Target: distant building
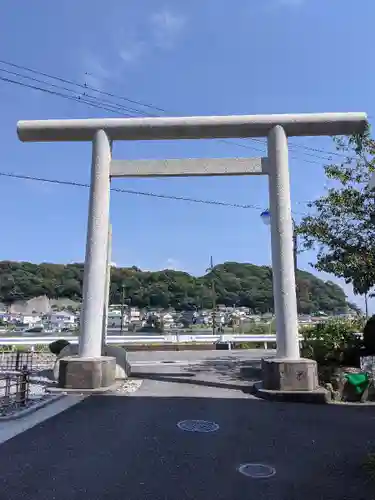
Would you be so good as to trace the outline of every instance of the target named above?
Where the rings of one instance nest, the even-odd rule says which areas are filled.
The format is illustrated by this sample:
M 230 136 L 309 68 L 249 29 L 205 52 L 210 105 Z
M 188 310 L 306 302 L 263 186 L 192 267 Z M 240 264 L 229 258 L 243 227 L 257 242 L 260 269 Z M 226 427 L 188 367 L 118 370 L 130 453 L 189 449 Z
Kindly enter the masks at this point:
M 65 328 L 74 327 L 76 323 L 76 316 L 72 313 L 68 311 L 58 311 L 52 312 L 46 316 L 48 322 L 52 328 Z
M 42 320 L 41 318 L 42 317 L 37 314 L 17 314 L 11 313 L 6 317 L 8 322 L 15 325 L 25 326 L 30 328 L 36 325 L 40 325 Z
M 167 312 L 167 313 L 163 315 L 162 320 L 163 320 L 164 328 L 167 329 L 171 328 L 171 327 L 174 323 L 174 318 L 172 314 Z
M 108 313 L 107 322 L 107 326 L 110 328 L 121 328 L 121 321 L 123 318 L 123 325 L 124 327 L 127 319 L 126 314 L 122 319 L 121 311 L 119 310 L 110 310 Z
M 132 307 L 130 307 L 128 313 L 128 322 L 131 323 L 140 323 L 141 321 L 141 312 L 138 308 Z

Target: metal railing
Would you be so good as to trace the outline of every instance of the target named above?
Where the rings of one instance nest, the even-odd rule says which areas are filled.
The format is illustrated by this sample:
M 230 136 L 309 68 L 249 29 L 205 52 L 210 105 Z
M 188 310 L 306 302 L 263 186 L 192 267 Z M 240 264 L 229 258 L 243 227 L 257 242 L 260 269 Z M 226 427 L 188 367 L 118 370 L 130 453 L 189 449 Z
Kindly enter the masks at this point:
M 217 335 L 207 334 L 174 334 L 154 335 L 115 335 L 107 337 L 107 344 L 115 345 L 119 345 L 176 344 L 192 343 L 201 344 L 211 344 L 219 342 L 234 343 L 251 343 L 262 344 L 267 348 L 268 344 L 276 344 L 276 335 L 266 335 L 226 334 Z M 60 340 L 65 337 L 49 336 L 38 336 L 33 337 L 0 337 L 0 346 L 29 346 L 34 347 L 38 345 L 47 345 L 57 340 Z M 78 336 L 67 336 L 66 339 L 72 344 L 78 344 Z
M 30 371 L 32 370 L 32 365 L 33 357 L 32 352 L 28 351 L 24 351 L 16 350 L 18 351 L 5 353 L 3 351 L 0 356 L 0 373 L 13 371 L 18 372 L 26 368 Z
M 262 335 L 240 334 L 221 334 L 217 335 L 207 334 L 186 334 L 172 333 L 161 335 L 112 335 L 107 337 L 106 343 L 112 345 L 139 345 L 156 344 L 154 345 L 191 343 L 202 344 L 214 344 L 220 342 L 231 343 L 229 344 L 244 343 L 263 344 L 265 350 L 269 344 L 276 344 L 276 334 Z M 8 346 L 12 347 L 23 346 L 29 346 L 33 349 L 36 346 L 46 346 L 53 342 L 64 338 L 72 344 L 78 344 L 79 336 L 46 336 L 24 337 L 0 337 L 0 346 Z M 363 334 L 359 332 L 355 334 L 362 339 Z M 303 336 L 299 336 L 299 342 L 303 340 Z
M 0 416 L 4 416 L 21 408 L 26 406 L 29 400 L 30 392 L 31 359 L 32 353 L 17 352 L 15 353 L 7 353 L 1 357 L 0 372 Z M 28 367 L 28 361 L 30 364 Z

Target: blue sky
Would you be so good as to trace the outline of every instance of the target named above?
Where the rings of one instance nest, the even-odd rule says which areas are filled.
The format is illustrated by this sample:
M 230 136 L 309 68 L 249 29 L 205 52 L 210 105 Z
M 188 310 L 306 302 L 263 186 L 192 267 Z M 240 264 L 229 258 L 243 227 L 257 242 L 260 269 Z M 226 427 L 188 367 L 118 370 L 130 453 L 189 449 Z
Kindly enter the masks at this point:
M 375 114 L 373 94 L 375 71 L 373 60 L 375 5 L 374 0 L 209 0 L 171 1 L 147 0 L 75 1 L 53 2 L 34 0 L 30 2 L 3 2 L 0 11 L 0 59 L 87 84 L 101 90 L 163 108 L 170 114 L 240 114 L 339 111 L 366 111 L 370 116 Z M 260 208 L 238 209 L 113 193 L 111 204 L 113 231 L 113 261 L 122 266 L 136 265 L 144 269 L 177 268 L 201 275 L 208 266 L 211 254 L 216 264 L 226 260 L 270 264 L 269 230 L 259 218 L 261 210 L 269 205 L 266 178 L 244 178 L 162 179 L 114 180 L 113 185 L 119 188 L 253 205 Z M 0 207 L 3 223 L 0 259 L 59 262 L 82 261 L 84 256 L 88 193 L 84 188 L 60 186 L 2 177 Z M 30 89 L 0 81 L 1 171 L 82 182 L 89 182 L 90 146 L 84 143 L 21 144 L 16 137 L 16 122 L 21 119 L 72 118 L 115 116 L 106 111 Z M 152 158 L 258 156 L 264 152 L 264 141 L 201 141 L 116 143 L 114 158 Z M 293 211 L 297 221 L 307 211 L 306 202 L 322 194 L 326 183 L 323 168 L 327 154 L 312 151 L 306 147 L 332 151 L 331 139 L 305 138 L 292 140 L 290 167 Z M 299 267 L 308 270 L 314 254 L 300 255 Z M 118 104 L 140 108 L 117 98 Z M 155 109 L 142 108 L 145 112 L 158 113 Z M 0 71 L 0 77 L 16 78 Z M 0 69 L 19 70 L 0 64 Z

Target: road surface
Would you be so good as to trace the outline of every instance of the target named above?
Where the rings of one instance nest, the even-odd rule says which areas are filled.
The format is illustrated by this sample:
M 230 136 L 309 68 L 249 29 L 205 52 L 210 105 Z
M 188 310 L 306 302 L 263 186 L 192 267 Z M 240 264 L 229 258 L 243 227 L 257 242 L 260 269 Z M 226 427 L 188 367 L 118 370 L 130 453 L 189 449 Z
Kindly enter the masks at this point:
M 192 359 L 192 364 L 172 363 L 170 367 L 160 363 L 137 365 L 138 376 L 146 377 L 141 389 L 131 396 L 93 396 L 51 419 L 0 445 L 0 500 L 242 500 L 246 499 L 289 500 L 362 500 L 374 498 L 374 483 L 370 483 L 362 465 L 367 453 L 373 449 L 373 432 L 375 416 L 373 407 L 351 407 L 272 403 L 257 400 L 245 391 L 248 384 L 241 375 L 243 367 L 250 370 L 250 376 L 257 378 L 259 362 L 223 353 L 217 359 Z M 215 433 L 184 432 L 177 427 L 177 422 L 188 419 L 201 419 L 216 422 L 220 427 Z M 237 467 L 248 462 L 268 465 L 277 472 L 271 478 L 255 479 L 240 474 Z M 185 351 L 174 354 L 185 357 Z
M 208 350 L 200 351 L 202 350 L 160 351 L 128 351 L 128 360 L 133 363 L 145 363 L 168 362 L 172 361 L 189 363 L 194 362 L 198 362 L 209 359 L 226 359 L 231 358 L 234 360 L 260 360 L 262 357 L 275 355 L 276 350 L 250 349 L 252 350 L 237 349 L 229 351 Z

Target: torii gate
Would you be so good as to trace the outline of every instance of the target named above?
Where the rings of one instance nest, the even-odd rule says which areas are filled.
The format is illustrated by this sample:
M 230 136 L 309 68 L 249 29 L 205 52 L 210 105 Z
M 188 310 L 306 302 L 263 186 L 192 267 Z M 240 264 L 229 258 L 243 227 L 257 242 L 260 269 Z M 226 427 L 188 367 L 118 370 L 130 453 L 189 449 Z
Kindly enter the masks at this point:
M 92 141 L 92 161 L 90 194 L 79 348 L 79 356 L 66 358 L 59 368 L 64 371 L 59 384 L 66 388 L 81 390 L 105 389 L 114 383 L 115 358 L 102 356 L 102 325 L 106 294 L 106 274 L 108 247 L 110 178 L 122 177 L 257 175 L 267 175 L 269 180 L 269 203 L 271 214 L 271 233 L 273 284 L 277 334 L 277 357 L 263 359 L 263 383 L 265 389 L 287 391 L 314 391 L 318 386 L 316 362 L 300 358 L 298 335 L 298 324 L 293 257 L 293 235 L 291 210 L 287 136 L 321 136 L 348 135 L 365 131 L 368 116 L 364 113 L 323 113 L 315 114 L 255 115 L 100 119 L 21 121 L 17 124 L 19 140 L 27 142 L 70 141 Z M 179 159 L 156 161 L 143 160 L 135 161 L 112 160 L 111 147 L 112 141 L 190 139 L 268 137 L 268 158 Z

